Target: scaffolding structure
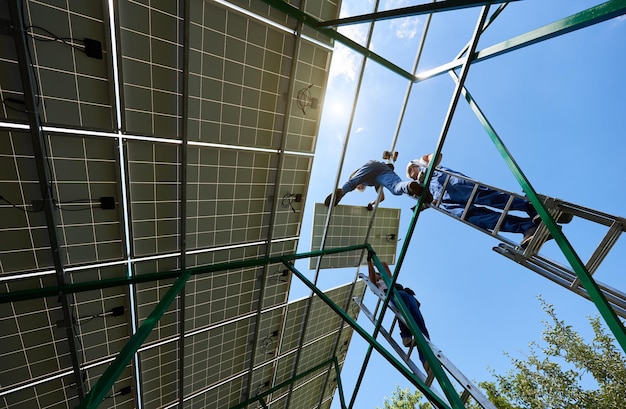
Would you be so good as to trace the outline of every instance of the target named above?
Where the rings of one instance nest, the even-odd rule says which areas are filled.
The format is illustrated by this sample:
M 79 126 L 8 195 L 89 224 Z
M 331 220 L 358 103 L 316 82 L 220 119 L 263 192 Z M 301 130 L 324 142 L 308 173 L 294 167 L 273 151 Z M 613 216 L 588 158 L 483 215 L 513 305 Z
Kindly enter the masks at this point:
M 532 186 L 464 84 L 471 65 L 484 59 L 495 57 L 530 45 L 626 14 L 626 1 L 610 1 L 477 52 L 477 45 L 481 35 L 503 10 L 509 2 L 504 2 L 491 14 L 490 6 L 501 2 L 445 1 L 335 20 L 324 22 L 317 22 L 304 18 L 301 12 L 278 1 L 265 0 L 270 4 L 298 19 L 311 27 L 322 30 L 343 25 L 424 14 L 429 14 L 412 73 L 406 71 L 370 51 L 371 27 L 365 48 L 336 34 L 334 38 L 338 41 L 409 80 L 402 110 L 390 151 L 394 152 L 399 131 L 413 84 L 443 74 L 448 73 L 456 84 L 433 157 L 437 157 L 441 154 L 457 105 L 462 98 L 467 102 L 520 185 L 527 198 L 538 213 L 542 223 L 529 246 L 525 249 L 498 235 L 498 230 L 487 232 L 504 242 L 493 250 L 592 301 L 595 305 L 622 349 L 626 352 L 626 331 L 618 315 L 624 317 L 624 305 L 625 295 L 622 291 L 597 283 L 591 276 L 626 227 L 623 218 L 606 214 L 538 194 Z M 455 60 L 426 72 L 415 75 L 432 13 L 439 11 L 483 5 L 471 39 Z M 609 227 L 609 231 L 587 263 L 583 263 L 555 221 L 563 211 Z M 423 336 L 404 307 L 400 306 L 396 316 L 404 318 L 411 329 L 419 348 L 424 353 L 429 364 L 435 363 L 434 372 L 448 400 L 444 407 L 430 391 L 424 394 L 435 407 L 464 408 L 462 397 L 467 397 L 469 386 L 460 397 L 454 390 Z M 421 211 L 429 206 L 419 198 L 391 279 L 386 285 L 396 291 L 394 287 Z M 565 267 L 538 255 L 538 250 L 549 235 L 553 237 L 571 266 Z M 390 292 L 382 301 L 378 321 L 375 315 L 366 310 L 366 315 L 375 323 L 374 338 L 381 332 L 394 345 L 389 332 L 380 327 L 391 297 Z M 370 343 L 348 408 L 352 409 L 374 346 Z M 350 135 L 348 130 L 335 184 L 337 188 Z M 427 169 L 423 185 L 428 187 L 436 167 L 434 160 Z M 364 71 L 362 67 L 354 103 L 355 108 Z M 407 363 L 418 374 L 419 369 L 407 359 Z M 349 129 L 351 129 L 355 112 L 353 108 Z M 417 388 L 424 392 L 422 384 L 418 384 Z M 473 198 L 467 202 L 470 207 Z M 506 217 L 506 210 L 501 217 Z
M 371 60 L 380 64 L 409 81 L 404 108 L 413 84 L 447 73 L 455 80 L 455 88 L 434 154 L 439 155 L 443 148 L 456 106 L 463 98 L 468 103 L 539 215 L 543 224 L 537 235 L 537 242 L 524 249 L 498 234 L 497 230 L 488 233 L 502 242 L 495 251 L 592 301 L 622 349 L 626 352 L 626 331 L 619 317 L 626 318 L 626 296 L 622 291 L 594 281 L 593 274 L 621 233 L 626 230 L 626 220 L 538 194 L 525 176 L 502 141 L 464 85 L 470 66 L 479 61 L 490 58 L 626 14 L 626 0 L 612 0 L 487 49 L 477 51 L 477 44 L 481 34 L 506 6 L 506 1 L 451 0 L 343 19 L 320 21 L 301 10 L 281 0 L 262 0 L 267 4 L 308 26 L 342 43 Z M 362 305 L 363 311 L 374 324 L 373 334 L 366 330 L 347 314 L 344 306 L 337 305 L 293 265 L 295 260 L 350 251 L 374 251 L 365 236 L 363 245 L 342 248 L 326 249 L 322 240 L 322 249 L 313 252 L 272 256 L 201 267 L 69 284 L 60 279 L 58 284 L 37 289 L 0 293 L 0 304 L 88 291 L 172 279 L 173 284 L 117 356 L 93 388 L 81 400 L 80 408 L 96 408 L 182 290 L 190 277 L 225 270 L 281 263 L 357 332 L 369 344 L 356 387 L 349 402 L 344 395 L 337 359 L 327 360 L 312 368 L 296 374 L 290 379 L 242 402 L 232 409 L 246 408 L 255 403 L 266 409 L 265 397 L 275 391 L 290 385 L 321 368 L 333 368 L 336 374 L 341 408 L 352 408 L 371 355 L 375 351 L 382 356 L 422 393 L 437 408 L 464 408 L 467 397 L 472 396 L 484 409 L 493 407 L 475 387 L 467 384 L 459 371 L 423 336 L 403 303 L 396 301 L 396 307 L 389 306 L 396 282 L 422 209 L 427 207 L 420 198 L 416 206 L 391 278 L 386 284 L 393 289 L 386 295 L 378 294 L 381 302 L 375 314 Z M 482 7 L 471 41 L 454 61 L 417 76 L 418 55 L 413 73 L 408 72 L 332 29 L 347 24 L 428 14 L 469 7 Z M 610 230 L 589 261 L 583 262 L 557 224 L 556 219 L 564 212 L 607 226 Z M 414 335 L 418 348 L 423 352 L 432 372 L 424 375 L 397 347 L 396 352 L 405 360 L 400 360 L 376 339 L 380 333 L 393 346 L 391 332 L 383 328 L 383 319 L 388 308 L 400 319 L 404 321 Z M 549 234 L 553 237 L 570 265 L 565 267 L 538 255 L 542 239 Z M 457 374 L 463 387 L 461 396 L 450 379 L 449 374 Z M 424 185 L 428 185 L 436 169 L 433 163 L 427 170 Z M 374 255 L 374 264 L 380 271 L 383 267 L 380 260 Z M 434 378 L 444 395 L 431 386 Z M 491 4 L 501 4 L 497 11 L 491 12 Z M 347 136 L 343 149 L 344 157 L 349 138 Z M 394 152 L 395 138 L 389 151 Z M 52 207 L 44 209 L 52 213 Z

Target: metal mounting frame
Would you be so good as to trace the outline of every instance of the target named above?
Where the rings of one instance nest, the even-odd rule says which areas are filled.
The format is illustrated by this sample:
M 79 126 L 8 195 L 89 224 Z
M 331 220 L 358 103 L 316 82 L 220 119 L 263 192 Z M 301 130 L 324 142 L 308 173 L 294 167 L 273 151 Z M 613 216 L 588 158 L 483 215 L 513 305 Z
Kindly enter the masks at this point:
M 394 10 L 386 14 L 378 13 L 354 17 L 352 21 L 342 20 L 317 21 L 311 16 L 281 0 L 262 0 L 267 4 L 294 18 L 299 22 L 346 45 L 367 58 L 380 64 L 413 83 L 446 73 L 450 74 L 456 85 L 434 155 L 441 152 L 458 100 L 464 97 L 521 186 L 538 212 L 576 274 L 573 285 L 581 285 L 598 309 L 622 348 L 626 352 L 626 333 L 623 325 L 591 276 L 596 267 L 595 261 L 585 266 L 557 226 L 550 213 L 464 85 L 466 75 L 471 64 L 496 56 L 626 14 L 626 0 L 611 0 L 517 37 L 481 50 L 476 49 L 479 37 L 486 24 L 489 6 L 483 7 L 475 32 L 465 55 L 437 68 L 418 74 L 410 73 L 328 27 L 359 22 L 371 22 L 387 18 L 396 18 L 457 8 L 505 2 L 459 1 L 448 0 L 409 10 Z M 68 329 L 68 338 L 71 347 L 74 372 L 82 402 L 80 408 L 96 407 L 155 326 L 160 317 L 184 288 L 186 282 L 192 275 L 237 268 L 282 263 L 340 316 L 369 343 L 369 351 L 375 350 L 382 355 L 412 383 L 426 394 L 438 408 L 465 407 L 456 394 L 448 393 L 445 374 L 440 378 L 445 394 L 451 402 L 451 407 L 433 392 L 413 373 L 387 351 L 375 338 L 382 322 L 377 323 L 375 334 L 371 336 L 294 267 L 292 260 L 348 251 L 372 249 L 368 244 L 337 249 L 328 249 L 314 252 L 271 257 L 215 265 L 172 272 L 157 273 L 93 282 L 67 284 L 64 279 L 59 243 L 55 234 L 54 209 L 47 186 L 48 182 L 45 165 L 44 138 L 36 112 L 34 83 L 29 70 L 22 70 L 22 77 L 28 109 L 39 177 L 57 279 L 57 286 L 38 289 L 12 292 L 0 294 L 0 303 L 24 300 L 61 294 L 66 322 L 72 322 L 69 297 L 72 293 L 172 278 L 177 280 L 122 350 L 88 395 L 83 400 L 82 383 L 73 327 Z M 300 374 L 296 374 L 289 380 L 234 407 L 241 408 L 258 401 L 265 408 L 265 396 L 321 368 L 334 365 L 337 375 L 342 408 L 346 408 L 340 381 L 338 363 L 336 357 Z M 422 207 L 420 199 L 413 215 L 390 284 L 395 283 Z M 27 46 L 22 30 L 15 30 L 15 43 L 22 66 L 28 67 Z M 19 21 L 19 2 L 15 0 L 10 2 L 13 21 Z M 431 165 L 427 172 L 425 184 L 429 183 L 434 169 Z M 389 301 L 389 295 L 383 303 L 383 313 Z M 355 388 L 353 398 L 358 392 L 360 381 Z M 418 336 L 418 343 L 427 342 Z M 460 67 L 460 75 L 454 71 Z M 594 254 L 594 259 L 603 256 Z
M 447 72 L 451 75 L 456 85 L 434 155 L 438 155 L 442 150 L 457 103 L 461 96 L 465 98 L 494 144 L 526 193 L 553 235 L 577 275 L 575 284 L 581 283 L 598 309 L 621 346 L 626 352 L 626 333 L 624 327 L 587 270 L 558 228 L 556 224 L 532 187 L 465 87 L 464 83 L 470 64 L 493 57 L 586 27 L 596 24 L 626 13 L 626 0 L 612 0 L 485 49 L 476 51 L 477 41 L 481 34 L 507 3 L 503 4 L 487 21 L 488 6 L 484 6 L 472 40 L 454 61 L 426 72 L 413 75 L 359 45 L 346 40 L 338 33 L 326 27 L 359 22 L 373 22 L 378 19 L 399 17 L 419 13 L 417 9 L 409 10 L 394 10 L 385 15 L 376 13 L 344 19 L 316 23 L 312 17 L 278 0 L 264 0 L 265 2 L 336 40 L 341 42 L 367 58 L 379 63 L 400 75 L 415 82 L 422 81 Z M 422 208 L 420 199 L 414 213 L 391 282 L 395 283 L 413 231 Z M 367 363 L 366 358 L 350 406 L 351 408 Z M 434 168 L 434 163 L 427 171 L 425 185 L 429 184 Z M 454 70 L 460 67 L 462 71 L 458 75 Z M 383 313 L 389 299 L 383 303 Z M 592 272 L 595 265 L 590 265 Z M 372 348 L 370 344 L 368 356 Z

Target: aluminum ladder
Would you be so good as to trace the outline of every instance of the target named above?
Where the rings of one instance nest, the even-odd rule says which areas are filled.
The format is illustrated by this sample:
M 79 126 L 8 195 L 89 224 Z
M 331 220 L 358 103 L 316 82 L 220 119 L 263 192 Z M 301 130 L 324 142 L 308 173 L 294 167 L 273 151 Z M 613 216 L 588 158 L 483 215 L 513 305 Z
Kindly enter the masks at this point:
M 382 326 L 379 331 L 411 371 L 428 386 L 432 389 L 435 394 L 445 401 L 447 399 L 437 390 L 432 388 L 434 377 L 431 371 L 427 371 L 421 368 L 421 362 L 416 363 L 412 360 L 411 356 L 415 350 L 415 344 L 406 350 L 392 338 L 392 333 L 398 320 L 405 322 L 399 310 L 390 302 L 387 308 L 392 311 L 394 315 L 393 321 L 389 331 Z M 443 354 L 443 352 L 427 339 L 428 344 L 439 361 L 443 369 L 455 380 L 462 391 L 460 395 L 461 400 L 466 403 L 470 395 L 478 405 L 485 409 L 497 409 L 478 388 Z M 364 281 L 373 293 L 378 297 L 375 308 L 371 310 L 364 305 L 363 298 L 357 297 L 352 298 L 360 308 L 362 312 L 375 326 L 377 311 L 385 297 L 379 290 L 375 284 L 370 281 L 368 277 L 359 272 L 359 278 Z
M 462 175 L 438 168 L 436 170 L 447 175 L 442 192 L 446 189 L 451 176 L 464 179 L 474 184 L 474 189 L 460 218 L 440 208 L 441 198 L 436 198 L 430 207 L 465 223 L 474 228 L 492 236 L 502 242 L 493 250 L 550 280 L 590 300 L 588 293 L 581 284 L 575 272 L 569 267 L 547 258 L 539 254 L 539 250 L 549 237 L 549 233 L 545 225 L 541 222 L 532 239 L 525 248 L 521 248 L 519 244 L 500 234 L 500 228 L 508 212 L 514 197 L 525 198 L 523 195 L 503 190 L 477 181 Z M 615 216 L 566 202 L 556 198 L 539 195 L 553 219 L 557 220 L 564 215 L 581 218 L 602 225 L 608 230 L 597 247 L 585 264 L 587 270 L 592 277 L 619 237 L 626 229 L 626 218 Z M 465 220 L 468 211 L 473 202 L 480 185 L 508 194 L 510 198 L 504 210 L 493 231 L 485 230 L 474 225 Z M 626 318 L 626 294 L 619 290 L 594 280 L 612 308 L 619 317 Z

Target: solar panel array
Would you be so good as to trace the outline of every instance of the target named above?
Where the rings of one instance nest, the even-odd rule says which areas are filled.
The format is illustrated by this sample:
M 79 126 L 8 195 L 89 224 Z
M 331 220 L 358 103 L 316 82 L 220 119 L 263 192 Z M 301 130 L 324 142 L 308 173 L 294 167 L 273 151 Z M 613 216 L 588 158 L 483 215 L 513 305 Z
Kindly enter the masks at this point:
M 400 209 L 384 208 L 377 208 L 376 216 L 372 221 L 372 213 L 362 206 L 339 205 L 335 207 L 327 226 L 327 218 L 328 208 L 321 203 L 315 203 L 311 245 L 311 251 L 320 249 L 325 236 L 325 248 L 335 248 L 363 244 L 365 236 L 375 250 L 379 258 L 391 265 L 395 264 L 400 218 Z M 366 263 L 361 250 L 314 257 L 309 260 L 310 269 L 315 269 L 319 259 L 320 268 L 338 268 L 355 267 L 362 263 Z
M 0 16 L 17 27 L 22 19 L 28 52 L 24 56 L 12 35 L 0 35 L 0 169 L 0 267 L 1 293 L 126 277 L 292 253 L 296 251 L 305 200 L 294 199 L 307 191 L 321 110 L 319 105 L 328 76 L 331 40 L 306 27 L 298 37 L 296 21 L 260 2 L 166 1 L 66 2 L 31 0 L 0 3 Z M 315 297 L 308 314 L 308 300 L 287 303 L 290 275 L 282 265 L 273 264 L 195 275 L 165 312 L 99 407 L 231 407 L 332 357 L 336 346 L 347 345 L 351 333 L 342 321 Z M 77 406 L 174 282 L 172 278 L 148 282 L 3 304 L 0 313 L 0 397 L 5 408 Z M 326 367 L 265 398 L 277 408 L 298 407 L 314 402 L 329 408 L 335 385 Z M 335 18 L 339 12 L 335 1 L 306 1 L 302 9 L 321 20 Z M 330 291 L 335 302 L 347 307 L 354 289 L 350 286 Z M 29 114 L 28 97 L 33 90 L 36 120 Z M 298 92 L 304 90 L 312 97 L 303 100 Z M 302 322 L 309 317 L 304 338 Z

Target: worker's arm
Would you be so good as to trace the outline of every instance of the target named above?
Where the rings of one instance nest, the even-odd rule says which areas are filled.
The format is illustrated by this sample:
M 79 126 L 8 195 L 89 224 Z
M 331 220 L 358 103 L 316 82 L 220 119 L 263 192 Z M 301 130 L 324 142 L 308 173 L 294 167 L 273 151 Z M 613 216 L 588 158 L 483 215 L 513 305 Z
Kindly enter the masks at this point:
M 371 282 L 376 283 L 377 281 L 376 275 L 376 271 L 373 265 L 372 258 L 372 256 L 376 253 L 372 251 L 368 251 L 367 259 L 368 267 L 368 275 Z M 388 263 L 383 261 L 381 263 L 383 267 L 383 269 L 382 273 L 386 275 L 390 280 L 392 277 L 388 264 Z
M 377 282 L 376 273 L 375 269 L 372 262 L 372 258 L 371 258 L 374 253 L 372 252 L 368 252 L 367 260 L 368 268 L 368 274 L 370 282 L 374 283 L 375 284 Z

